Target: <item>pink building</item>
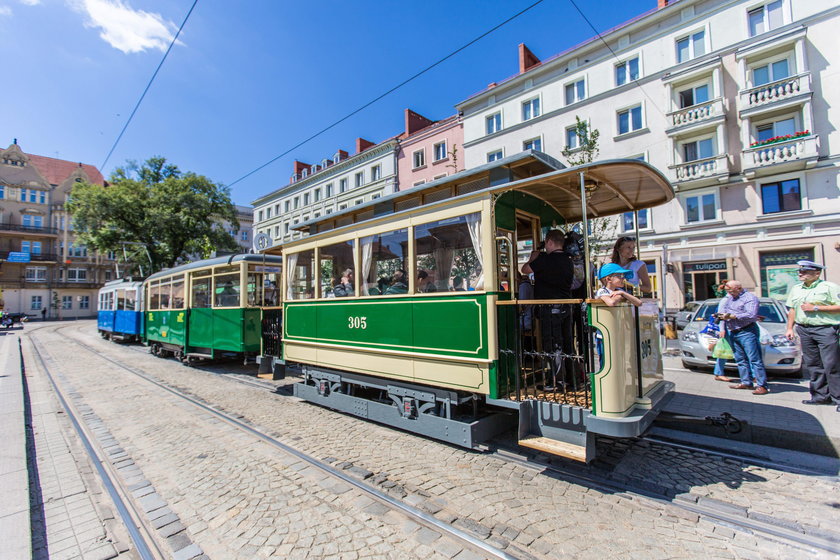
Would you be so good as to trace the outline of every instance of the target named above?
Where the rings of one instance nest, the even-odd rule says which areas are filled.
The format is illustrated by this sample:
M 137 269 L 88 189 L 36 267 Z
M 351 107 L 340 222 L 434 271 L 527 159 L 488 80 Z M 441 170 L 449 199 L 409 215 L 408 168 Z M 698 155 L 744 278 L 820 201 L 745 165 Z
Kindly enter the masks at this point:
M 460 171 L 464 170 L 463 145 L 463 130 L 460 116 L 456 115 L 437 121 L 433 121 L 407 108 L 405 114 L 405 131 L 402 135 L 397 155 L 398 175 L 398 190 L 405 190 Z

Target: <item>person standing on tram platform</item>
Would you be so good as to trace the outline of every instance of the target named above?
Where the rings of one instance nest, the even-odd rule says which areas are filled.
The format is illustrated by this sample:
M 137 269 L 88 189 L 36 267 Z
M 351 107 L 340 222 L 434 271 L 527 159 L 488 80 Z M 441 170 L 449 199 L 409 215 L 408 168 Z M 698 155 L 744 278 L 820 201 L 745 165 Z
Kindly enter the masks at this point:
M 744 290 L 740 281 L 732 280 L 726 283 L 727 296 L 720 301 L 715 317 L 725 322 L 725 327 L 729 335 L 740 377 L 740 383 L 736 385 L 730 385 L 731 389 L 753 389 L 753 395 L 763 395 L 770 392 L 767 383 L 767 376 L 763 362 L 760 344 L 760 331 L 757 323 L 758 319 L 759 300 L 755 295 Z
M 619 237 L 614 245 L 611 258 L 611 262 L 621 267 L 630 271 L 626 276 L 625 280 L 636 289 L 641 293 L 647 293 L 652 291 L 652 284 L 644 262 L 636 258 L 636 238 L 628 236 Z
M 810 399 L 802 400 L 803 404 L 837 404 L 836 411 L 840 411 L 840 286 L 832 282 L 821 280 L 820 276 L 825 267 L 812 261 L 804 260 L 797 262 L 800 282 L 792 287 L 787 298 L 786 305 L 789 309 L 786 335 L 789 340 L 795 340 L 794 328 L 801 341 L 803 368 L 810 378 Z

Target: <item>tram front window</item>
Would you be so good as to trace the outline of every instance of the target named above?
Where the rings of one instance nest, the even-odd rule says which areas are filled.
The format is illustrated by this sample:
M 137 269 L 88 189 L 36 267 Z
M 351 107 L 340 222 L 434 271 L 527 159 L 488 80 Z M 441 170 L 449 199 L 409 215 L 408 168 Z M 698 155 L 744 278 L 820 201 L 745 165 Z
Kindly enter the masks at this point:
M 214 277 L 214 307 L 238 307 L 240 304 L 240 282 L 239 273 L 227 274 L 219 275 Z
M 427 287 L 420 286 L 417 291 L 463 291 L 484 289 L 480 228 L 480 214 L 476 213 L 415 226 L 416 262 L 418 274 L 422 270 L 432 277 L 432 282 L 426 282 Z
M 363 280 L 362 289 L 362 294 L 371 296 L 404 294 L 408 292 L 409 281 L 406 268 L 408 253 L 408 233 L 406 228 L 367 237 L 361 240 L 362 258 L 362 267 L 361 276 Z

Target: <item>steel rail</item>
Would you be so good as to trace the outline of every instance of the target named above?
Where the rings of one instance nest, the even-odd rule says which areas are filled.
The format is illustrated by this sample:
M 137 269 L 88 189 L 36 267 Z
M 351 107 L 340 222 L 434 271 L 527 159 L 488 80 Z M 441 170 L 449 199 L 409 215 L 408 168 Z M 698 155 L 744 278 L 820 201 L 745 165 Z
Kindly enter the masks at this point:
M 155 555 L 138 527 L 143 526 L 142 519 L 131 504 L 131 509 L 135 511 L 133 516 L 129 510 L 129 506 L 117 489 L 117 485 L 105 466 L 105 462 L 101 457 L 88 437 L 84 428 L 78 420 L 73 408 L 65 398 L 61 389 L 51 374 L 44 358 L 37 345 L 33 343 L 32 347 L 34 354 L 51 385 L 60 403 L 71 422 L 99 476 L 118 512 L 141 559 L 146 560 L 156 560 L 166 558 L 154 540 L 150 538 L 158 555 Z M 23 359 L 21 340 L 18 339 L 22 363 Z M 22 366 L 23 374 L 26 366 Z
M 203 403 L 196 399 L 153 378 L 148 374 L 100 353 L 88 345 L 63 333 L 56 332 L 99 358 L 109 362 L 122 369 L 129 372 L 210 414 L 289 454 L 375 498 L 379 502 L 386 504 L 421 522 L 426 527 L 436 529 L 492 557 L 507 560 L 517 560 L 516 557 L 488 544 L 483 541 L 424 512 L 338 470 L 328 464 L 306 454 L 256 429 L 228 414 Z

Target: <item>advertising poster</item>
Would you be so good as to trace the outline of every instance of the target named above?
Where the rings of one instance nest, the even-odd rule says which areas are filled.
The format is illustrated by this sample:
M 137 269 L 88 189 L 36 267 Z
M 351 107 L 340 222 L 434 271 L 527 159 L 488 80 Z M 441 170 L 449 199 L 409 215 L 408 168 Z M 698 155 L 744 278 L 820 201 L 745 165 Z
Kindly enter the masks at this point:
M 798 282 L 798 266 L 771 266 L 766 268 L 767 278 L 767 296 L 784 302 L 791 287 Z

